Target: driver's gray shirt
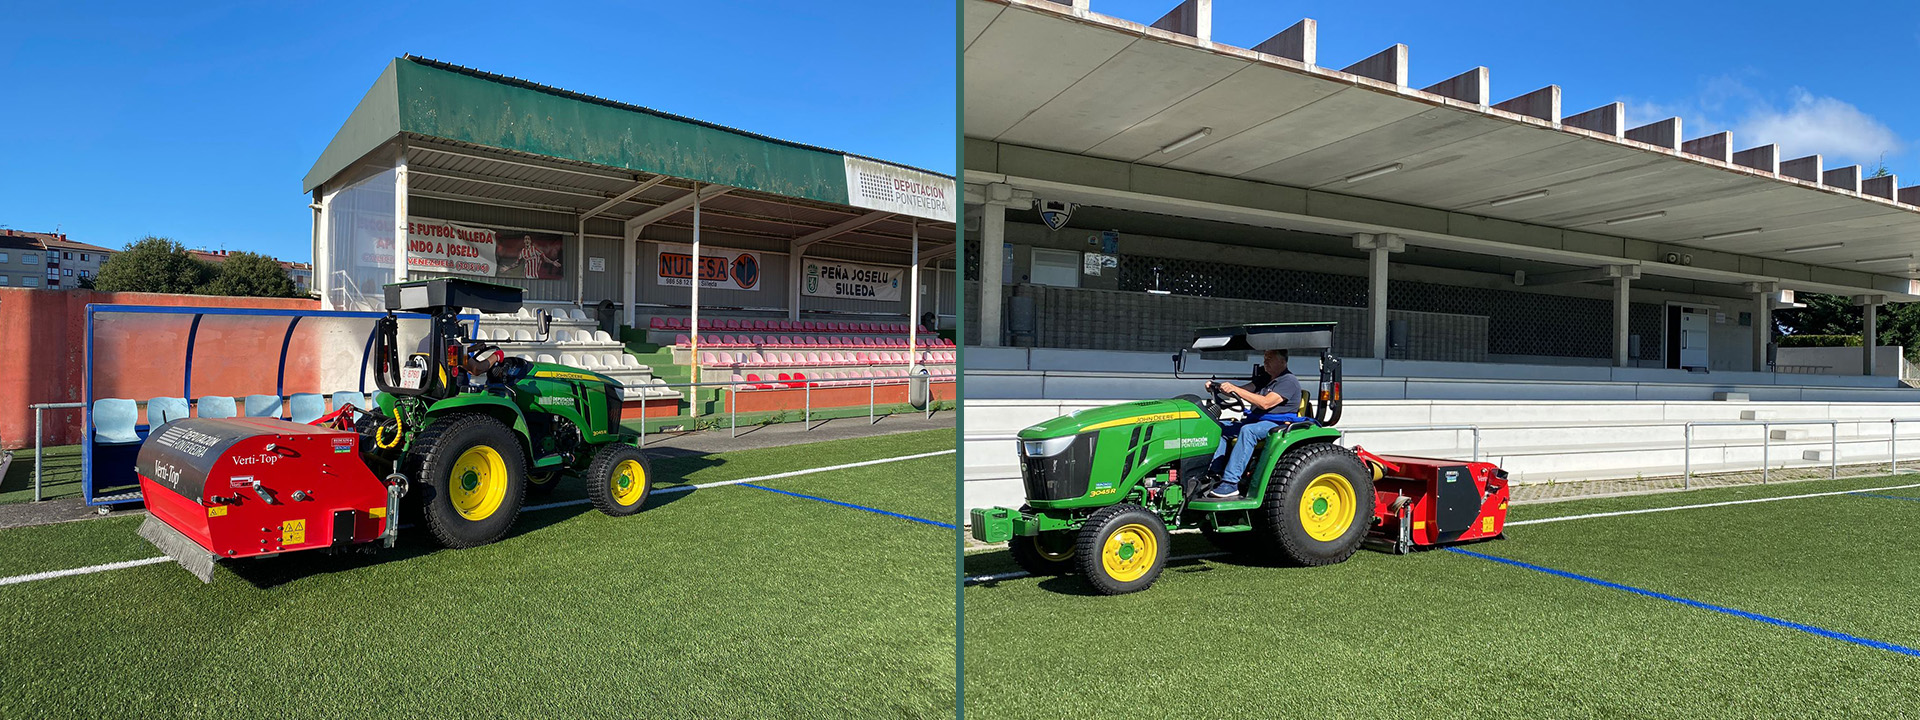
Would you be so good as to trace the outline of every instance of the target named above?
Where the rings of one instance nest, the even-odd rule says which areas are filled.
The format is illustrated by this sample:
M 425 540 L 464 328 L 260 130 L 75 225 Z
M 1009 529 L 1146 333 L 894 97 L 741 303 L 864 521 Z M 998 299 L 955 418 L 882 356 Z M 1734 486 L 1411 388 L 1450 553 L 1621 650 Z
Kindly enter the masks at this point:
M 1267 384 L 1250 389 L 1253 394 L 1260 395 L 1275 393 L 1281 397 L 1281 402 L 1268 411 L 1260 411 L 1249 405 L 1248 420 L 1269 414 L 1280 414 L 1295 413 L 1299 410 L 1301 386 L 1297 377 L 1289 371 L 1272 378 Z

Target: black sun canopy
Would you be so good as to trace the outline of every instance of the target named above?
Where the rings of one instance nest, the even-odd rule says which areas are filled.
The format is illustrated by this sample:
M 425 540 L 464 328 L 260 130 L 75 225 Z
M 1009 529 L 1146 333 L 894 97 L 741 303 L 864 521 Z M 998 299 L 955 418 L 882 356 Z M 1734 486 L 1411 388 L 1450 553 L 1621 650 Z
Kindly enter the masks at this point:
M 1332 344 L 1332 333 L 1337 322 L 1320 322 L 1264 323 L 1197 329 L 1190 349 L 1201 352 L 1288 350 L 1308 350 L 1329 348 Z

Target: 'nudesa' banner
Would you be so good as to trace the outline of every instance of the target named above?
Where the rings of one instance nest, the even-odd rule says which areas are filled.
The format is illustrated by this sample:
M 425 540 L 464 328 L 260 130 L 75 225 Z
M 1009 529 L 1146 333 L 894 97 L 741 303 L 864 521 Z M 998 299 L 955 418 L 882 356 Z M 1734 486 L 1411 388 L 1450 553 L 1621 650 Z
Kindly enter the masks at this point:
M 700 261 L 700 287 L 736 290 L 757 290 L 761 261 L 760 253 L 702 245 Z M 657 280 L 659 285 L 691 287 L 693 259 L 690 246 L 662 243 L 658 245 Z
M 491 277 L 495 274 L 497 239 L 495 230 L 415 218 L 410 218 L 408 224 L 407 265 L 409 270 Z

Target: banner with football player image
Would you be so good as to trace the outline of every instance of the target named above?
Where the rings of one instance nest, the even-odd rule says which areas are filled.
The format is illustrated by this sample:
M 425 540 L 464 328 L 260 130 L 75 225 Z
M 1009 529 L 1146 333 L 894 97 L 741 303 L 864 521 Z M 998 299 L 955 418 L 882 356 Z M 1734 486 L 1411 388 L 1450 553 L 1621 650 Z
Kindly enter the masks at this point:
M 905 268 L 875 266 L 808 258 L 803 268 L 803 293 L 809 296 L 881 301 L 900 301 Z
M 700 286 L 704 289 L 746 290 L 757 291 L 761 260 L 758 252 L 703 245 L 700 258 Z M 659 243 L 657 247 L 657 282 L 662 286 L 691 287 L 692 269 L 692 249 L 690 245 Z
M 564 240 L 561 235 L 513 230 L 499 230 L 497 234 L 497 268 L 496 277 L 505 278 L 555 280 L 563 279 L 562 249 Z

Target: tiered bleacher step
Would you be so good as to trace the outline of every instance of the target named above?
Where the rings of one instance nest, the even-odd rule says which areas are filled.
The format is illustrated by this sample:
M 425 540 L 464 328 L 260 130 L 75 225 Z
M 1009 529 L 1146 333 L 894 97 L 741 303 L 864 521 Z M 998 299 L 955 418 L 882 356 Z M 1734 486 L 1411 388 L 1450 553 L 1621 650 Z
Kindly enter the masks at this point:
M 547 342 L 535 342 L 539 332 L 537 310 L 526 308 L 512 314 L 481 314 L 477 332 L 482 339 L 507 342 L 500 346 L 510 355 L 533 361 L 566 364 L 606 375 L 623 384 L 623 399 L 634 401 L 644 398 L 650 401 L 683 397 L 679 391 L 664 386 L 665 381 L 653 375 L 652 368 L 627 353 L 624 344 L 605 331 L 582 309 L 577 307 L 547 308 L 552 317 Z

